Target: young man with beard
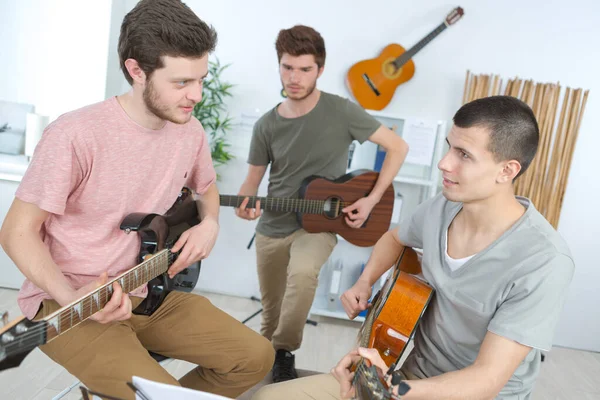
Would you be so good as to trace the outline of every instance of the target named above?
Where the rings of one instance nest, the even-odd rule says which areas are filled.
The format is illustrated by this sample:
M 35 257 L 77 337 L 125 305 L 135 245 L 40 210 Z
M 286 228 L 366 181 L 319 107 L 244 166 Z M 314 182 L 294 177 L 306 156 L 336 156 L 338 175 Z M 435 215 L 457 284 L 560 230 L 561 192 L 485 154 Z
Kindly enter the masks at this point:
M 171 251 L 181 253 L 169 271 L 171 277 L 193 263 L 210 255 L 219 231 L 219 197 L 206 134 L 198 120 L 192 117 L 192 109 L 201 100 L 202 84 L 208 70 L 208 55 L 216 46 L 216 32 L 199 18 L 182 2 L 171 0 L 142 0 L 124 17 L 118 47 L 122 71 L 133 88 L 127 93 L 62 115 L 46 129 L 2 227 L 0 241 L 4 249 L 27 278 L 19 294 L 18 303 L 27 318 L 41 318 L 85 295 L 138 263 L 139 235 L 126 233 L 118 227 L 125 216 L 133 212 L 164 214 L 176 201 L 182 187 L 188 186 L 199 195 L 201 222 L 183 233 Z M 214 306 L 204 296 L 172 291 L 152 316 L 131 315 L 147 294 L 146 285 L 126 294 L 116 282 L 112 297 L 103 310 L 40 348 L 43 352 L 78 378 L 90 389 L 115 397 L 132 399 L 136 396 L 126 384 L 135 375 L 155 381 L 236 397 L 262 379 L 272 367 L 274 351 L 267 340 Z M 199 365 L 177 381 L 149 355 L 149 351 Z
M 356 139 L 361 143 L 368 140 L 383 147 L 387 153 L 380 175 L 371 193 L 343 210 L 348 225 L 354 228 L 360 227 L 400 169 L 409 148 L 402 138 L 384 126 L 360 107 L 346 99 L 317 89 L 316 82 L 323 72 L 326 54 L 324 42 L 320 34 L 310 27 L 300 25 L 281 30 L 276 41 L 276 48 L 280 69 L 280 76 L 287 98 L 260 118 L 255 125 L 248 159 L 249 167 L 247 176 L 239 191 L 240 195 L 255 196 L 268 164 L 270 168 L 268 196 L 297 198 L 302 181 L 313 174 L 332 179 L 338 178 L 346 172 L 349 145 Z M 304 325 L 314 298 L 320 269 L 330 255 L 337 241 L 334 233 L 308 233 L 299 226 L 294 213 L 264 212 L 256 228 L 257 267 L 263 307 L 261 333 L 271 341 L 276 351 L 276 359 L 273 368 L 273 381 L 280 382 L 298 377 L 292 352 L 300 347 Z M 247 207 L 247 198 L 235 212 L 239 217 L 250 220 L 260 217 L 260 203 Z
M 400 376 L 406 380 L 411 389 L 402 398 L 407 400 L 432 399 L 489 399 L 512 400 L 529 399 L 540 370 L 541 351 L 550 351 L 554 333 L 574 270 L 574 264 L 568 245 L 527 198 L 515 196 L 513 181 L 525 172 L 537 151 L 539 136 L 538 126 L 532 110 L 524 103 L 514 97 L 494 96 L 473 101 L 460 108 L 454 117 L 454 125 L 446 138 L 450 148 L 438 165 L 443 174 L 443 190 L 441 194 L 421 204 L 413 215 L 378 241 L 361 277 L 341 298 L 345 309 L 351 319 L 367 307 L 372 285 L 396 260 L 405 246 L 423 249 L 421 266 L 423 278 L 434 288 L 435 293 L 416 331 L 413 350 L 400 369 Z M 388 369 L 376 349 L 360 349 L 349 352 L 330 373 L 264 388 L 252 400 L 289 399 L 344 399 L 353 397 L 351 364 L 364 356 L 384 372 Z

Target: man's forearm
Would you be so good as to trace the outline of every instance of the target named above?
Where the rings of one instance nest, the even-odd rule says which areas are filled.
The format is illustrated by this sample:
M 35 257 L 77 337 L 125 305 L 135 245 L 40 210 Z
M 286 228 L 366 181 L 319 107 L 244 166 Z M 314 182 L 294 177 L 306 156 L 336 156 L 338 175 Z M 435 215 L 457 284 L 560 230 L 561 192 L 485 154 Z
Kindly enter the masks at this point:
M 408 400 L 427 400 L 431 399 L 442 400 L 477 400 L 494 399 L 502 388 L 498 388 L 499 382 L 492 378 L 489 373 L 482 369 L 475 366 L 470 366 L 464 369 L 447 373 L 434 377 L 421 380 L 411 380 L 406 382 L 412 387 L 409 392 L 401 398 Z
M 392 183 L 404 161 L 408 151 L 403 147 L 398 149 L 394 149 L 386 152 L 386 154 L 378 179 L 370 195 L 374 197 L 378 201 L 379 201 L 387 189 Z
M 255 184 L 251 182 L 244 182 L 240 188 L 239 193 L 240 196 L 256 196 L 258 192 L 258 184 Z
M 391 268 L 398 258 L 403 247 L 394 236 L 397 235 L 396 230 L 392 230 L 385 233 L 378 241 L 375 246 L 362 274 L 359 279 L 366 281 L 370 287 L 382 276 L 384 272 Z
M 218 222 L 220 206 L 220 198 L 217 186 L 213 183 L 207 190 L 203 195 L 199 196 L 198 203 L 197 201 L 198 212 L 202 220 L 208 218 L 212 218 Z
M 8 238 L 5 239 L 2 244 L 5 251 L 24 275 L 38 287 L 49 295 L 61 305 L 66 305 L 71 299 L 71 295 L 75 289 L 71 286 L 67 279 L 53 260 L 47 247 L 42 241 L 38 232 L 20 231 L 13 231 Z

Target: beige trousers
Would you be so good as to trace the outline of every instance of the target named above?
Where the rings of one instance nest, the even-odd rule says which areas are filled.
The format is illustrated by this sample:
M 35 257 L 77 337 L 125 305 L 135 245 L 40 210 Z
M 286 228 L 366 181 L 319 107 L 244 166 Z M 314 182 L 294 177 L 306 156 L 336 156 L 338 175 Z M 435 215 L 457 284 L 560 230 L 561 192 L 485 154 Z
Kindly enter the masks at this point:
M 331 233 L 309 233 L 301 229 L 284 238 L 272 238 L 256 233 L 257 266 L 263 310 L 262 317 L 261 334 L 272 342 L 274 348 L 292 351 L 299 349 L 302 339 L 304 326 L 312 304 L 318 283 L 319 273 L 323 264 L 327 261 L 337 242 L 336 236 Z
M 320 374 L 269 385 L 263 387 L 254 394 L 251 400 L 279 400 L 283 399 L 288 400 L 341 400 L 339 382 L 330 374 Z M 400 370 L 403 380 L 414 380 L 419 378 L 413 374 L 404 370 Z
M 271 369 L 274 361 L 274 352 L 271 344 L 260 335 L 211 304 L 209 300 L 199 295 L 174 291 L 169 294 L 161 306 L 150 316 L 133 315 L 129 320 L 104 324 L 87 320 L 40 348 L 46 354 L 76 377 L 91 390 L 118 398 L 135 399 L 134 393 L 126 384 L 134 375 L 155 381 L 210 392 L 232 398 L 236 397 L 263 379 Z M 184 360 L 199 365 L 178 381 L 149 355 L 148 350 L 169 357 Z M 60 308 L 54 300 L 45 300 L 36 318 L 45 316 Z M 141 302 L 141 298 L 131 297 L 133 309 Z

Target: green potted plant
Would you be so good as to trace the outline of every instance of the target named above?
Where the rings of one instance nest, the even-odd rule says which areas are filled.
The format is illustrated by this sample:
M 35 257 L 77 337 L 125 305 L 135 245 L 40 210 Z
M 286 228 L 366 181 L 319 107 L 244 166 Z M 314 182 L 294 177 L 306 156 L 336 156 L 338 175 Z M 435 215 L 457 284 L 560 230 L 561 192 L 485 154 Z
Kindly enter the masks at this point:
M 227 110 L 225 104 L 225 98 L 232 96 L 231 92 L 232 84 L 221 80 L 222 73 L 229 65 L 222 66 L 218 58 L 213 61 L 209 60 L 209 68 L 208 75 L 204 82 L 202 93 L 202 100 L 195 107 L 193 111 L 193 116 L 197 118 L 203 126 L 208 136 L 210 142 L 212 159 L 215 167 L 225 164 L 234 157 L 228 150 L 230 146 L 227 139 L 227 133 L 233 128 L 232 118 L 227 114 Z

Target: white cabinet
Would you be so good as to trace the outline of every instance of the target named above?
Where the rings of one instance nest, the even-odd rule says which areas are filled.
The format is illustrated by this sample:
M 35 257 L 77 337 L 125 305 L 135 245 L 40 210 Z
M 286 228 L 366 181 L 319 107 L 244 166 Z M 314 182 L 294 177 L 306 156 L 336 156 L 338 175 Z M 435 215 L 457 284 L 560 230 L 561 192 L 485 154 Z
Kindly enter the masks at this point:
M 27 159 L 23 155 L 15 156 L 0 154 L 0 226 L 4 221 L 4 219 L 14 199 L 15 194 L 24 173 L 28 165 Z M 19 289 L 25 278 L 10 258 L 6 254 L 0 246 L 0 287 Z
M 3 249 L 0 248 L 0 287 L 19 289 L 25 278 L 12 261 L 6 254 Z M 12 202 L 19 183 L 18 181 L 0 180 L 0 224 L 3 222 Z

